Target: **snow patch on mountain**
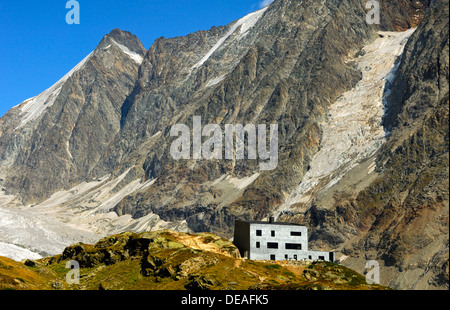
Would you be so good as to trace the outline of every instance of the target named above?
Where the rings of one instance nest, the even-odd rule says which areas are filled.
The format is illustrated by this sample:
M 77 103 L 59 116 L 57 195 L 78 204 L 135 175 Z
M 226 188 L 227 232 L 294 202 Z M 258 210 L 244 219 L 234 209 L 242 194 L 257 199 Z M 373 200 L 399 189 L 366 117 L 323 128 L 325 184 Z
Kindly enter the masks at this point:
M 112 38 L 110 36 L 110 40 L 118 47 L 135 62 L 140 65 L 143 61 L 143 57 L 137 53 L 132 51 L 127 47 L 119 43 Z
M 246 188 L 254 182 L 260 175 L 260 173 L 256 173 L 251 176 L 240 179 L 231 177 L 232 176 L 228 176 L 224 179 L 226 180 L 230 183 L 234 185 L 238 190 L 242 190 Z
M 227 74 L 222 74 L 224 75 L 221 75 L 208 81 L 208 83 L 204 86 L 206 87 L 210 87 L 215 85 L 219 83 L 225 79 L 226 75 Z
M 80 70 L 83 66 L 91 57 L 93 52 L 86 57 L 61 79 L 48 89 L 36 96 L 25 101 L 20 105 L 22 105 L 21 112 L 24 116 L 19 126 L 14 129 L 17 130 L 23 127 L 28 123 L 38 118 L 45 110 L 53 105 L 60 92 L 63 85 L 76 71 Z
M 240 178 L 233 177 L 227 174 L 224 174 L 217 179 L 213 181 L 212 180 L 211 186 L 215 186 L 222 185 L 225 183 L 231 185 L 234 189 L 239 190 L 243 190 L 252 184 L 260 175 L 260 173 L 256 173 L 248 177 Z
M 240 39 L 245 36 L 248 32 L 258 21 L 264 14 L 268 7 L 262 9 L 252 13 L 238 20 L 223 37 L 219 39 L 217 43 L 209 50 L 203 58 L 192 67 L 192 70 L 198 68 L 204 64 L 223 44 L 239 27 L 241 27 L 238 39 Z

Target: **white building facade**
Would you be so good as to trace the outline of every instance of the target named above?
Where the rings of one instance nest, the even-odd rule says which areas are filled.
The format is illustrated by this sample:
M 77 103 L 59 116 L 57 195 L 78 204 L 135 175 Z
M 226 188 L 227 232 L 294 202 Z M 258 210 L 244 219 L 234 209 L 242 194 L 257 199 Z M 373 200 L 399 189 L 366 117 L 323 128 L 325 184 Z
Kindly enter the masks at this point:
M 275 222 L 271 217 L 268 222 L 254 221 L 235 221 L 234 242 L 243 257 L 253 260 L 305 260 L 314 261 L 318 260 L 329 261 L 334 261 L 334 252 L 318 251 L 308 251 L 308 234 L 307 227 L 291 223 Z

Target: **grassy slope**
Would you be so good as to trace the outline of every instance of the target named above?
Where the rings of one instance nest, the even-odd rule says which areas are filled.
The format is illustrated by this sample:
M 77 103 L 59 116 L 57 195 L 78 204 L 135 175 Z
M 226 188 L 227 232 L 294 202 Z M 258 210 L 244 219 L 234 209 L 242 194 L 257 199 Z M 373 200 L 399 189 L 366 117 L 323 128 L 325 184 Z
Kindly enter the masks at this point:
M 29 266 L 4 258 L 0 258 L 0 289 L 50 290 L 55 289 L 78 290 L 184 290 L 207 289 L 211 290 L 286 289 L 292 290 L 305 289 L 367 290 L 376 289 L 389 289 L 378 285 L 368 285 L 363 276 L 343 266 L 327 262 L 280 262 L 243 260 L 236 255 L 237 249 L 228 241 L 211 234 L 184 234 L 167 231 L 153 233 L 135 234 L 128 233 L 109 237 L 102 240 L 94 246 L 78 244 L 67 248 L 62 255 L 36 261 L 36 266 Z M 80 262 L 80 284 L 68 285 L 65 280 L 66 275 L 69 270 L 65 268 L 66 262 L 73 259 Z

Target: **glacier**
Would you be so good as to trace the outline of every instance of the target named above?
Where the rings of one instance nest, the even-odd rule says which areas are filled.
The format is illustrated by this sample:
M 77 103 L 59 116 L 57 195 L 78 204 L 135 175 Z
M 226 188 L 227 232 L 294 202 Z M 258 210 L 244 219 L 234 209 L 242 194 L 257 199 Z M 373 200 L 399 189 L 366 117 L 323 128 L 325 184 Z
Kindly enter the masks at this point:
M 343 94 L 336 102 L 331 105 L 326 121 L 321 124 L 323 135 L 320 149 L 310 162 L 310 168 L 304 176 L 300 184 L 290 194 L 276 212 L 277 216 L 287 211 L 295 204 L 306 204 L 306 209 L 313 196 L 321 187 L 326 189 L 336 184 L 343 175 L 363 160 L 371 157 L 386 141 L 388 133 L 383 130 L 382 119 L 385 111 L 384 98 L 389 92 L 389 86 L 399 66 L 398 59 L 402 54 L 407 41 L 414 32 L 415 27 L 403 32 L 379 32 L 379 37 L 372 43 L 364 47 L 365 54 L 356 58 L 349 57 L 348 61 L 356 61 L 363 75 L 362 80 L 351 90 Z M 368 173 L 374 172 L 375 165 L 370 165 Z M 303 208 L 301 212 L 307 212 Z

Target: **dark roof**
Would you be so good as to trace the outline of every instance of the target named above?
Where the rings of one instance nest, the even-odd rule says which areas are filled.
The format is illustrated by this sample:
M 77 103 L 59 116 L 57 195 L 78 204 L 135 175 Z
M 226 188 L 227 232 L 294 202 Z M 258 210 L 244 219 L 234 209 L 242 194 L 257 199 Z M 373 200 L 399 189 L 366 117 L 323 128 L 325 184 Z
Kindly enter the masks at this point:
M 280 225 L 298 226 L 306 226 L 304 225 L 303 225 L 295 223 L 283 222 L 278 222 L 260 221 L 244 221 L 240 220 L 238 221 L 243 222 L 251 224 L 263 224 Z

